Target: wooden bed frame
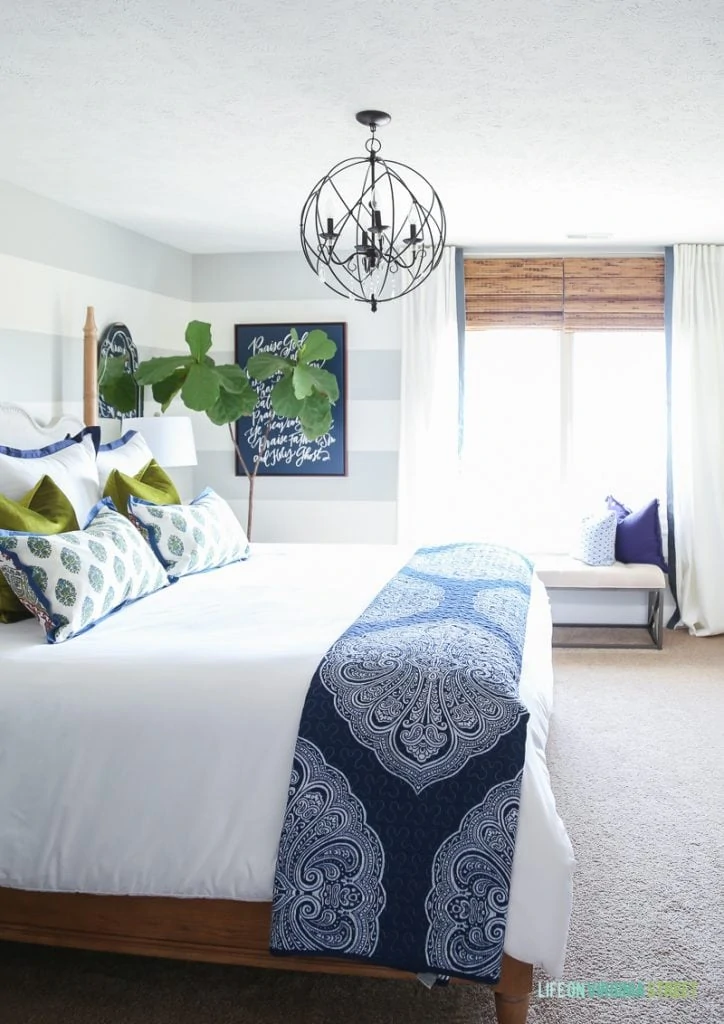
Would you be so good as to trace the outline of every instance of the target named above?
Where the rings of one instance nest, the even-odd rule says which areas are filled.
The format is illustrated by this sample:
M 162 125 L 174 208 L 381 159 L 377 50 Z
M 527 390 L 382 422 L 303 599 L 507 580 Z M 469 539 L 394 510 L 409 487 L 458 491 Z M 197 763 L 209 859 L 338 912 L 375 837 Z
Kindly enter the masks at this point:
M 414 975 L 369 964 L 322 957 L 273 956 L 269 951 L 271 903 L 254 903 L 226 900 L 41 893 L 0 887 L 0 940 L 109 952 L 163 957 L 256 967 L 412 980 Z M 525 1024 L 532 984 L 532 966 L 504 954 L 500 982 L 493 987 L 498 1024 Z M 97 333 L 93 307 L 88 307 L 84 331 L 84 418 L 87 425 L 97 424 Z M 68 424 L 64 420 L 55 438 L 63 436 Z M 48 434 L 52 428 L 38 429 L 39 434 Z
M 255 967 L 412 980 L 413 975 L 369 964 L 328 958 L 274 956 L 269 951 L 271 903 L 254 903 L 225 900 L 39 893 L 2 888 L 0 892 L 0 939 L 97 951 L 153 956 Z M 532 981 L 532 966 L 504 955 L 500 983 L 494 987 L 497 1024 L 525 1024 Z

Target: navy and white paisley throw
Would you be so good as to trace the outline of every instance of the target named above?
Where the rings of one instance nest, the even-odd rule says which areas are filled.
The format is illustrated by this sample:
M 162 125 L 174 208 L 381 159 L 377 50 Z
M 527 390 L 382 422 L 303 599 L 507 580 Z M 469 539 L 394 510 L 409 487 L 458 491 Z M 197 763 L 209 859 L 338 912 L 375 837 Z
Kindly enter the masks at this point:
M 419 550 L 325 655 L 310 684 L 300 724 L 276 869 L 270 948 L 277 954 L 314 954 L 359 959 L 408 971 L 497 982 L 500 977 L 528 716 L 518 693 L 532 577 L 532 564 L 515 551 L 488 544 L 456 544 Z

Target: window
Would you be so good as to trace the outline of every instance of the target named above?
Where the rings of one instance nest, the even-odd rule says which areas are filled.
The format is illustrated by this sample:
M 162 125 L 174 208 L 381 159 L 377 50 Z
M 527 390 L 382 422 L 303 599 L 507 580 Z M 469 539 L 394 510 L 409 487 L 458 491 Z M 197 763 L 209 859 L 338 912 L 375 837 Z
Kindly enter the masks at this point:
M 664 332 L 660 331 L 566 331 L 524 327 L 469 331 L 466 336 L 464 383 L 464 441 L 462 459 L 463 533 L 536 552 L 564 552 L 570 550 L 572 525 L 583 512 L 601 505 L 608 492 L 635 508 L 655 496 L 665 505 L 666 479 L 666 401 Z
M 588 505 L 600 498 L 602 484 L 606 493 L 613 493 L 631 507 L 638 507 L 656 496 L 665 505 L 666 491 L 666 367 L 664 334 L 657 332 L 585 332 L 572 335 L 571 428 L 570 479 L 581 499 Z
M 558 332 L 539 330 L 493 330 L 466 335 L 464 398 L 464 441 L 461 461 L 465 516 L 464 532 L 519 547 L 523 538 L 534 549 L 546 548 L 551 523 L 556 521 L 562 475 L 560 432 L 560 357 Z

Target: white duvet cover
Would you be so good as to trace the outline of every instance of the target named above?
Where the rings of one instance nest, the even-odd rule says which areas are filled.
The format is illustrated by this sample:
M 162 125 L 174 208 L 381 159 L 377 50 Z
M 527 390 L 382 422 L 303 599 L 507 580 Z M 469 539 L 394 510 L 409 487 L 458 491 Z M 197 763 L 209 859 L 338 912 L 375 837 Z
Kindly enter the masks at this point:
M 62 645 L 47 645 L 35 620 L 0 627 L 0 886 L 40 890 L 269 901 L 298 724 L 308 684 L 323 654 L 404 562 L 409 553 L 390 546 L 254 545 L 250 560 L 186 579 L 118 612 L 89 632 Z M 540 964 L 554 977 L 562 972 L 570 909 L 573 853 L 556 809 L 544 756 L 552 698 L 549 607 L 544 588 L 536 578 L 533 586 L 520 692 L 530 712 L 505 951 L 521 960 Z

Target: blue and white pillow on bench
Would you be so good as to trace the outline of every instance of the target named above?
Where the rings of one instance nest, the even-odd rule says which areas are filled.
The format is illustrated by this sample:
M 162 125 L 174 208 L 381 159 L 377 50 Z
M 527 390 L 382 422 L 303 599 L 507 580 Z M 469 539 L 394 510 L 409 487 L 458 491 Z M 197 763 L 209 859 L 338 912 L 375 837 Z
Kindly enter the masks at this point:
M 617 523 L 617 518 L 614 511 L 605 510 L 600 513 L 584 516 L 580 523 L 578 544 L 572 555 L 586 564 L 594 566 L 606 566 L 615 564 L 615 547 Z

